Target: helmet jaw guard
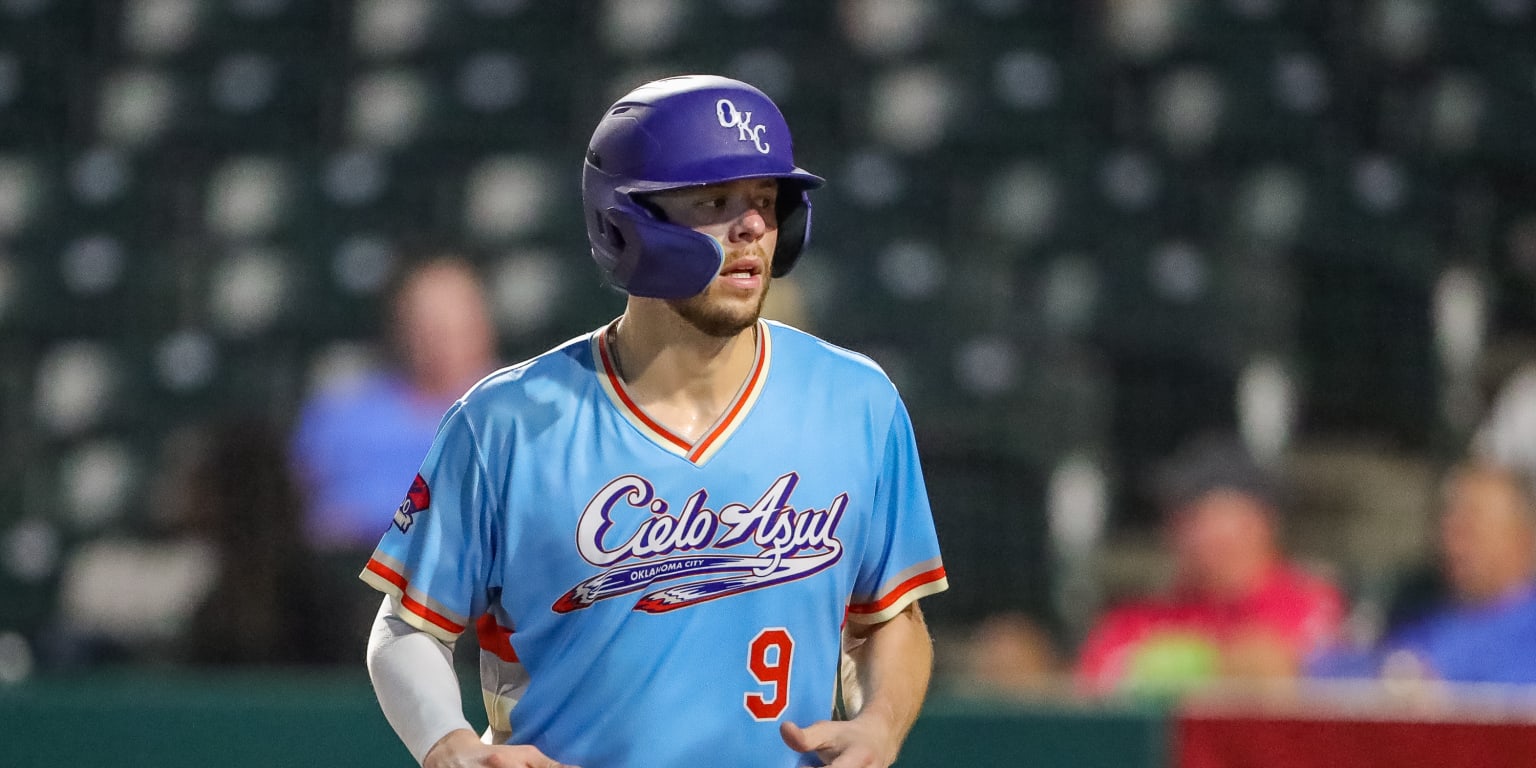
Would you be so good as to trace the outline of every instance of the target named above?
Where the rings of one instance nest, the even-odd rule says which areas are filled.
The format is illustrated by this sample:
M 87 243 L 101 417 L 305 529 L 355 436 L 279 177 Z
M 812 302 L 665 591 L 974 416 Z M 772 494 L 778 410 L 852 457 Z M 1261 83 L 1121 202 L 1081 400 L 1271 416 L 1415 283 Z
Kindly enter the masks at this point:
M 688 228 L 666 223 L 641 206 L 629 201 L 598 213 L 610 247 L 603 249 L 594 244 L 593 253 L 610 284 L 636 296 L 667 299 L 687 298 L 704 291 L 723 266 L 724 255 L 719 243 L 713 238 Z M 610 254 L 615 258 L 608 264 L 604 264 L 604 256 Z
M 772 276 L 788 274 L 809 238 L 810 208 L 808 190 L 821 186 L 824 180 L 794 165 L 789 130 L 776 106 L 760 91 L 744 83 L 715 76 L 686 76 L 647 83 L 613 104 L 594 132 L 583 171 L 583 200 L 592 255 L 608 283 L 635 296 L 668 299 L 688 298 L 704 291 L 722 267 L 724 254 L 716 239 L 659 218 L 638 197 L 653 192 L 756 178 L 779 178 L 778 244 L 773 255 Z

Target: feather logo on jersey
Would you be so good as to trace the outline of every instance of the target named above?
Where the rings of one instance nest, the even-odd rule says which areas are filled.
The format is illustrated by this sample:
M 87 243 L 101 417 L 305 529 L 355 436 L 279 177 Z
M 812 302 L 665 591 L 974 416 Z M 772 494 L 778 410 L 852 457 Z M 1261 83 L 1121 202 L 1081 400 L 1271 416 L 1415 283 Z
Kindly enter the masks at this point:
M 418 474 L 415 478 L 405 498 L 397 509 L 393 519 L 394 525 L 403 533 L 408 532 L 413 523 L 413 519 L 415 514 L 426 509 L 430 506 L 430 489 L 423 477 Z
M 587 562 L 607 570 L 578 584 L 553 604 L 552 610 L 561 614 L 586 608 L 599 601 L 649 589 L 637 600 L 635 611 L 661 613 L 736 594 L 806 578 L 831 566 L 843 555 L 843 545 L 834 534 L 848 503 L 847 493 L 837 495 L 825 509 L 796 509 L 788 502 L 800 478 L 795 472 L 780 476 L 754 504 L 729 503 L 717 511 L 706 508 L 707 492 L 701 489 L 692 494 L 674 515 L 671 504 L 657 497 L 653 485 L 643 477 L 628 474 L 615 479 L 598 492 L 584 508 L 577 527 L 577 548 Z M 612 534 L 616 524 L 631 530 L 637 516 L 641 518 L 633 533 L 621 542 Z M 728 552 L 747 541 L 760 550 L 753 555 Z M 652 590 L 657 582 L 679 582 L 685 582 Z

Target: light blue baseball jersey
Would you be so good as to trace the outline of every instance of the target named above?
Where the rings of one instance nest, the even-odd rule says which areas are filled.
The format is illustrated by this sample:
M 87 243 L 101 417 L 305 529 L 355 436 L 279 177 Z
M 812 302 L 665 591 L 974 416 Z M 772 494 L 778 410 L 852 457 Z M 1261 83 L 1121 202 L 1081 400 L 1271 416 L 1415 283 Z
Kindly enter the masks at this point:
M 871 361 L 781 324 L 759 321 L 753 370 L 730 407 L 695 443 L 674 434 L 639 410 L 624 389 L 601 329 L 483 380 L 447 413 L 418 477 L 361 577 L 400 601 L 404 620 L 450 643 L 474 622 L 490 663 L 482 665 L 492 727 L 565 763 L 590 768 L 697 766 L 775 768 L 817 763 L 783 745 L 776 723 L 785 717 L 804 726 L 834 714 L 844 620 L 878 624 L 915 600 L 948 588 L 908 415 L 892 383 Z

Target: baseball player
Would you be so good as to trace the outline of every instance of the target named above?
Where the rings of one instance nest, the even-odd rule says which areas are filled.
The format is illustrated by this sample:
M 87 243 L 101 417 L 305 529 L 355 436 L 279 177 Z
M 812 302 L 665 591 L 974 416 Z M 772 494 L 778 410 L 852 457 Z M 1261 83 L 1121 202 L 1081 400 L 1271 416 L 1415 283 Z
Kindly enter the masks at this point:
M 603 327 L 481 381 L 447 412 L 423 467 L 361 577 L 386 595 L 369 644 L 368 663 L 382 709 L 413 755 L 426 766 L 637 768 L 704 766 L 755 768 L 889 766 L 918 713 L 933 655 L 916 600 L 947 588 L 909 417 L 891 381 L 870 360 L 758 315 L 772 279 L 792 269 L 810 233 L 810 192 L 824 181 L 795 165 L 785 118 L 763 93 L 744 83 L 715 76 L 685 76 L 645 84 L 616 102 L 597 125 L 585 159 L 582 202 L 593 256 L 606 280 L 629 295 L 623 315 Z M 449 647 L 474 621 L 482 649 L 482 681 L 492 727 L 482 740 L 464 720 Z M 845 628 L 861 690 L 843 692 Z

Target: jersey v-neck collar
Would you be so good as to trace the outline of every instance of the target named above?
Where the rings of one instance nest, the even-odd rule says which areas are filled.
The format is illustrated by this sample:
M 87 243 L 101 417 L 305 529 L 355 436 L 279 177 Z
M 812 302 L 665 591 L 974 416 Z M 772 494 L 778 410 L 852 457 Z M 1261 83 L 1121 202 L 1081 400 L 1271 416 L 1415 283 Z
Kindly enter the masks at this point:
M 771 340 L 767 323 L 758 320 L 753 364 L 742 386 L 718 420 L 708 428 L 697 442 L 691 442 L 667 429 L 643 411 L 628 393 L 615 365 L 608 341 L 608 325 L 591 334 L 591 347 L 600 383 L 615 407 L 633 426 L 659 447 L 696 465 L 703 465 L 717 452 L 745 419 L 765 386 L 771 354 Z

